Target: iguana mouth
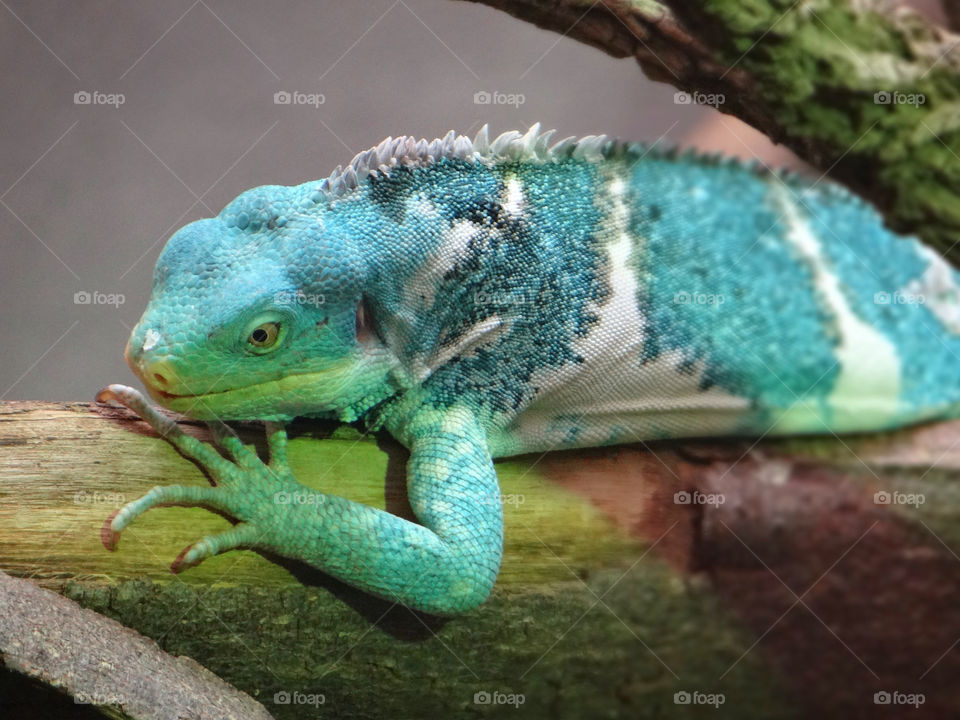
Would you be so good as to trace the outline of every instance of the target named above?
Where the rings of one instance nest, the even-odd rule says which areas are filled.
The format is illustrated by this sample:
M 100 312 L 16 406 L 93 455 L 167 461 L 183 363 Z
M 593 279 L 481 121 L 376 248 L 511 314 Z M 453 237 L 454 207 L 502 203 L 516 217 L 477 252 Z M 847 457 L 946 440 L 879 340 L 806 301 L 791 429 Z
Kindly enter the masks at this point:
M 316 373 L 303 373 L 213 392 L 186 394 L 171 393 L 160 389 L 153 384 L 145 383 L 149 393 L 154 400 L 172 411 L 200 420 L 216 418 L 238 420 L 269 419 L 275 414 L 268 411 L 266 407 L 268 397 L 271 403 L 283 403 L 283 398 L 295 405 L 304 387 L 315 387 L 321 384 Z
M 202 400 L 206 398 L 215 398 L 231 394 L 248 392 L 256 388 L 278 382 L 284 376 L 265 380 L 246 385 L 210 391 L 175 393 L 162 389 L 158 382 L 152 381 L 152 378 L 144 377 L 141 373 L 141 379 L 150 394 L 155 400 L 180 401 L 185 401 L 193 399 Z M 303 373 L 299 375 L 292 373 L 288 377 L 303 377 L 311 373 Z M 180 383 L 186 386 L 187 383 Z
M 160 389 L 154 384 L 145 382 L 146 387 L 153 397 L 171 400 L 184 400 L 210 398 L 227 395 L 233 393 L 250 391 L 260 387 L 278 383 L 287 378 L 307 378 L 318 373 L 290 373 L 290 374 L 272 379 L 246 385 L 214 391 L 178 394 L 165 391 Z
M 353 363 L 346 362 L 320 371 L 295 372 L 249 384 L 210 392 L 179 394 L 163 390 L 155 383 L 143 381 L 152 399 L 168 409 L 199 420 L 217 417 L 227 420 L 275 419 L 281 416 L 288 417 L 331 410 L 337 406 L 353 377 Z
M 152 388 L 154 394 L 169 399 L 173 399 L 189 397 L 198 397 L 198 395 L 181 395 L 170 393 L 150 387 Z

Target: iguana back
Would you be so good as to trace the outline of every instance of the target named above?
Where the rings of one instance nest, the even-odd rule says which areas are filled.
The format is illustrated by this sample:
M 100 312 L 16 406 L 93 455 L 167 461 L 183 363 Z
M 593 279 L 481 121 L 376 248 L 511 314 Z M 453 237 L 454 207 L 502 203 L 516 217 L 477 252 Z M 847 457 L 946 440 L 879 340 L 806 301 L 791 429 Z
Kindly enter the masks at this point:
M 459 157 L 453 146 L 463 138 L 446 138 L 447 150 L 375 175 L 332 202 L 329 211 L 362 237 L 372 273 L 366 297 L 383 342 L 397 355 L 408 382 L 481 405 L 489 419 L 491 449 L 494 455 L 685 436 L 873 430 L 951 414 L 960 398 L 956 361 L 960 354 L 960 303 L 956 274 L 941 258 L 915 240 L 890 233 L 872 207 L 837 186 L 723 160 L 589 138 L 547 151 L 535 127 L 528 133 L 503 136 L 491 146 L 478 139 L 471 156 Z

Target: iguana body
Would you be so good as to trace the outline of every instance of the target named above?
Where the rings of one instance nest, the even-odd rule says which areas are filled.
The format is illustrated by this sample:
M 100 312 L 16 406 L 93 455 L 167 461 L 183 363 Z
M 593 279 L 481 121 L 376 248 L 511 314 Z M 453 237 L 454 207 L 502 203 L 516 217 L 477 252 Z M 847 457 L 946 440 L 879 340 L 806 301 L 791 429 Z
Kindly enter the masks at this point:
M 536 127 L 487 142 L 485 129 L 474 141 L 452 134 L 431 143 L 388 139 L 324 181 L 252 189 L 235 199 L 218 217 L 189 224 L 172 237 L 157 263 L 152 299 L 129 341 L 127 359 L 157 402 L 195 418 L 270 420 L 271 464 L 267 466 L 229 434 L 223 440 L 235 464 L 180 432 L 128 388 L 113 385 L 101 394 L 130 404 L 189 456 L 206 466 L 221 488 L 158 488 L 114 516 L 105 537 L 110 545 L 134 516 L 159 503 L 203 504 L 241 520 L 229 533 L 194 544 L 181 559 L 188 564 L 236 546 L 261 547 L 306 561 L 368 591 L 435 613 L 457 613 L 482 603 L 496 579 L 502 546 L 502 514 L 492 457 L 536 451 L 688 436 L 875 430 L 959 414 L 960 305 L 957 274 L 929 249 L 886 231 L 876 211 L 844 190 L 707 158 L 658 152 L 595 138 L 563 141 L 551 148 Z M 407 489 L 420 525 L 332 495 L 318 503 L 277 505 L 274 493 L 301 490 L 284 463 L 282 422 L 303 414 L 384 426 L 411 450 Z

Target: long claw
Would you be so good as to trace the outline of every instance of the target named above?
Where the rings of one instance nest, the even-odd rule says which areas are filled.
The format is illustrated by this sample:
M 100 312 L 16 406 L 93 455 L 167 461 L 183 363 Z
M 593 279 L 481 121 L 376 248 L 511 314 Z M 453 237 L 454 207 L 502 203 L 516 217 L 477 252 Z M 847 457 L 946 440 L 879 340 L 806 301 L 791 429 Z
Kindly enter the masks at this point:
M 173 574 L 177 574 L 201 563 L 202 559 L 195 559 L 189 562 L 184 559 L 193 549 L 195 545 L 191 544 L 184 548 L 171 564 L 170 569 Z
M 120 384 L 111 384 L 98 392 L 95 398 L 97 402 L 106 403 L 111 401 L 121 404 L 134 412 L 150 424 L 158 433 L 172 441 L 173 437 L 178 433 L 182 434 L 174 420 L 158 412 L 140 392 L 134 388 Z
M 106 519 L 101 529 L 101 541 L 108 551 L 116 551 L 119 542 L 120 533 L 113 530 L 112 523 L 114 519 L 120 511 L 119 509 L 109 515 Z
M 199 564 L 204 560 L 217 554 L 243 546 L 252 546 L 262 537 L 262 533 L 253 525 L 241 523 L 220 534 L 208 536 L 199 541 L 188 546 L 180 553 L 171 565 L 171 571 L 176 574 L 184 570 Z
M 142 497 L 127 504 L 110 515 L 101 530 L 101 541 L 110 550 L 116 549 L 121 532 L 140 515 L 155 507 L 170 505 L 203 505 L 235 514 L 235 509 L 229 501 L 231 496 L 216 488 L 200 486 L 169 485 L 155 487 Z
M 215 448 L 182 431 L 173 419 L 161 413 L 136 389 L 118 384 L 112 384 L 98 392 L 96 398 L 97 402 L 115 401 L 127 407 L 138 415 L 185 456 L 198 462 L 217 477 L 227 477 L 233 465 L 222 457 Z

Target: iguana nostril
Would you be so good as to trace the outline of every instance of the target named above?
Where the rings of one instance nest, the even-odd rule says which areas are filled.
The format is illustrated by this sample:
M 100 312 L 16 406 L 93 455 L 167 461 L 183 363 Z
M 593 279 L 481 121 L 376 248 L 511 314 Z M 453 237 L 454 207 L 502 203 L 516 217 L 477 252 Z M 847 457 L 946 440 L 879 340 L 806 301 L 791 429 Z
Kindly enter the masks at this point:
M 177 393 L 181 392 L 178 381 L 179 375 L 176 369 L 167 358 L 154 358 L 142 355 L 130 365 L 137 376 L 141 378 L 148 387 L 166 393 Z

